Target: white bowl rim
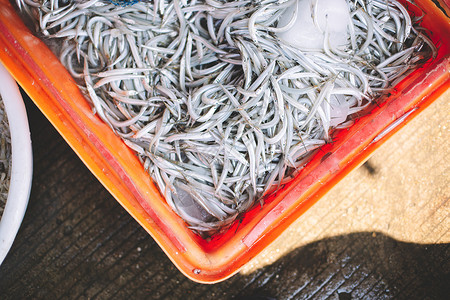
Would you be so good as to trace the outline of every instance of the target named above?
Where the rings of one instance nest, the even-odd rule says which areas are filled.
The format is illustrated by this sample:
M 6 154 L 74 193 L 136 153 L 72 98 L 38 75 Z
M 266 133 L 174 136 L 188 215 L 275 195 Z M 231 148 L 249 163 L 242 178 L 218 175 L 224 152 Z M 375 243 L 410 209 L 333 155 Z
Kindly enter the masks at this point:
M 23 219 L 28 202 L 31 188 L 32 178 L 32 151 L 30 134 L 27 115 L 23 100 L 16 82 L 0 62 L 0 94 L 2 97 L 8 119 L 11 136 L 12 154 L 12 162 L 10 186 L 6 203 L 0 222 L 0 266 L 10 249 L 12 245 Z

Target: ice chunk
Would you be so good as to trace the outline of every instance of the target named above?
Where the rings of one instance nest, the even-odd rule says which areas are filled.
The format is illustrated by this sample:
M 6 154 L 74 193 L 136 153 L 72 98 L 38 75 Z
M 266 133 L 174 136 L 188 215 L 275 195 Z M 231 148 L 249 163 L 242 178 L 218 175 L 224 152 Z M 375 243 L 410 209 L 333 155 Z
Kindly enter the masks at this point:
M 331 104 L 330 117 L 331 120 L 330 125 L 331 127 L 335 127 L 345 122 L 346 121 L 349 114 L 349 103 L 346 101 L 345 96 L 341 95 L 331 95 L 330 99 L 331 101 L 330 106 Z
M 179 211 L 181 210 L 182 212 L 191 218 L 193 218 L 198 221 L 202 222 L 206 222 L 211 219 L 211 215 L 207 213 L 205 209 L 198 204 L 188 192 L 182 189 L 177 187 L 176 190 L 176 195 L 173 195 L 177 207 Z
M 329 34 L 329 40 L 330 44 L 333 48 L 337 47 L 341 48 L 349 43 L 348 28 L 350 21 L 350 15 L 347 0 L 298 0 L 298 14 L 294 25 L 289 30 L 278 33 L 278 37 L 301 49 L 323 49 L 325 34 L 325 29 Z M 295 7 L 294 5 L 281 16 L 278 28 L 285 26 L 293 17 Z

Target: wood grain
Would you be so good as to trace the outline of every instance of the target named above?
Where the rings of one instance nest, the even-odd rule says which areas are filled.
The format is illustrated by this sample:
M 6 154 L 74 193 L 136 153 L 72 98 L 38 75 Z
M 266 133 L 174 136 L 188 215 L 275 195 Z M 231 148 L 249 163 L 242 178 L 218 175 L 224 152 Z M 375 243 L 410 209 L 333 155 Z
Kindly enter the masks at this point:
M 351 173 L 296 222 L 270 246 L 243 268 L 242 272 L 222 283 L 210 286 L 193 283 L 178 271 L 150 237 L 116 202 L 91 174 L 37 109 L 28 101 L 34 156 L 34 174 L 32 192 L 26 216 L 11 251 L 0 268 L 0 299 L 247 299 L 268 296 L 278 299 L 445 299 L 450 273 L 450 202 L 449 150 L 450 130 L 450 91 L 440 98 L 378 150 L 366 164 Z

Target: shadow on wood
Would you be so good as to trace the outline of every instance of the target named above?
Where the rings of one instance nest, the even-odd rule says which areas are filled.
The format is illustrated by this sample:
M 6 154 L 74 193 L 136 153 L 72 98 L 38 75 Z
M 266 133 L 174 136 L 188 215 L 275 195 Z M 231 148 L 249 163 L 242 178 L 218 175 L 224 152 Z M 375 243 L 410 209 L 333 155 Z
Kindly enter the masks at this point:
M 281 258 L 274 263 L 247 275 L 239 274 L 224 282 L 214 285 L 197 284 L 184 277 L 173 265 L 152 239 L 120 206 L 99 183 L 36 108 L 28 102 L 35 159 L 33 188 L 27 212 L 15 243 L 0 269 L 0 294 L 2 299 L 89 299 L 251 299 L 291 299 L 361 299 L 399 298 L 404 299 L 444 299 L 448 292 L 450 261 L 450 244 L 422 244 L 404 243 L 378 232 L 359 232 L 327 238 L 299 247 Z

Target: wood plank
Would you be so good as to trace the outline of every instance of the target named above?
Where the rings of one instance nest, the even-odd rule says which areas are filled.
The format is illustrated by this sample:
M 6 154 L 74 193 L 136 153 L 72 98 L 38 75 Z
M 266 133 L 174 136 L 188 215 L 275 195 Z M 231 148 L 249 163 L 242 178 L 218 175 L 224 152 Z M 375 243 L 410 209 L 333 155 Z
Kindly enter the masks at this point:
M 444 298 L 450 266 L 450 141 L 450 90 L 440 98 L 378 150 L 366 164 L 350 174 L 298 220 L 271 245 L 244 267 L 240 273 L 225 282 L 211 286 L 194 283 L 187 279 L 177 270 L 147 233 L 125 212 L 91 174 L 36 108 L 28 102 L 34 154 L 34 175 L 32 192 L 28 209 L 15 243 L 0 269 L 0 299 L 80 299 L 230 299 L 244 299 L 261 295 L 282 299 L 349 299 L 353 297 L 372 298 Z

